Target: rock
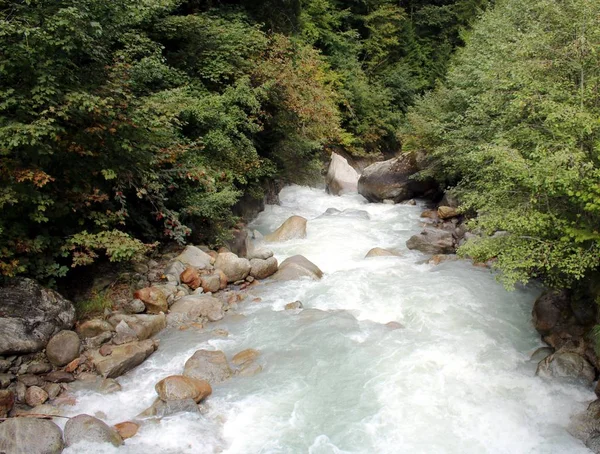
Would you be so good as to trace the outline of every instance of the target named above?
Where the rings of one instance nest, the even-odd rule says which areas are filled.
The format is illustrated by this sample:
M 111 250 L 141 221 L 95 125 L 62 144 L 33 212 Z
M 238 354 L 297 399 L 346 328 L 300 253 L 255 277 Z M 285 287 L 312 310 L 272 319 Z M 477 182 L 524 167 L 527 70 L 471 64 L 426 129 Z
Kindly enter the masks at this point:
M 5 359 L 0 359 L 0 373 L 3 373 L 8 371 L 12 365 L 12 362 Z
M 195 268 L 200 269 L 210 268 L 211 264 L 211 257 L 206 253 L 197 247 L 189 245 L 184 250 L 179 256 L 175 257 L 174 261 L 178 261 L 186 265 L 191 266 Z
M 109 394 L 120 391 L 122 388 L 120 384 L 114 379 L 110 378 L 107 378 L 101 381 L 99 388 L 98 387 L 99 391 L 105 394 Z
M 282 281 L 302 279 L 300 278 L 307 277 L 314 280 L 319 280 L 323 276 L 323 272 L 318 267 L 303 256 L 299 255 L 295 255 L 286 259 L 279 266 L 279 270 L 271 277 L 275 280 Z
M 220 285 L 219 289 L 222 290 L 226 288 L 228 283 L 228 279 L 226 275 L 222 270 L 218 269 L 217 268 L 216 272 L 219 276 L 220 281 Z
M 25 396 L 25 402 L 31 407 L 35 407 L 41 405 L 47 401 L 49 397 L 47 392 L 43 389 L 37 386 L 32 386 L 27 389 Z
M 108 356 L 112 354 L 113 346 L 111 345 L 105 344 L 98 350 L 99 354 L 104 357 Z
M 284 309 L 287 310 L 294 310 L 301 309 L 303 308 L 303 304 L 299 301 L 293 301 L 295 302 L 287 303 L 284 307 Z
M 335 208 L 329 208 L 319 217 L 328 217 L 333 216 L 354 218 L 368 220 L 370 220 L 370 216 L 367 211 L 363 210 L 351 209 L 346 209 L 342 211 Z
M 136 435 L 138 431 L 140 426 L 136 423 L 131 421 L 124 421 L 126 422 L 119 423 L 114 425 L 114 428 L 118 433 L 123 440 L 131 438 Z
M 217 321 L 222 319 L 224 315 L 223 302 L 209 295 L 190 295 L 179 299 L 174 303 L 167 317 L 169 325 L 173 325 L 182 323 L 195 321 L 201 317 L 205 317 L 210 321 Z
M 253 362 L 260 356 L 260 352 L 254 349 L 246 349 L 236 354 L 232 359 L 232 363 L 237 366 L 241 366 L 246 363 Z
M 44 380 L 54 383 L 70 383 L 75 380 L 72 374 L 64 371 L 54 371 L 49 373 L 44 376 Z
M 406 243 L 407 247 L 412 250 L 418 250 L 425 253 L 434 254 L 450 254 L 454 252 L 453 238 L 451 233 L 443 230 L 430 228 L 425 228 L 422 232 L 411 237 Z
M 27 368 L 27 373 L 30 374 L 42 374 L 50 372 L 52 370 L 52 366 L 48 363 L 44 362 L 37 362 L 30 364 Z
M 536 375 L 540 375 L 546 377 L 553 377 L 564 378 L 581 379 L 586 381 L 590 384 L 595 380 L 595 371 L 593 366 L 582 356 L 574 352 L 560 350 L 547 357 L 538 364 Z
M 66 446 L 70 446 L 83 441 L 87 443 L 109 443 L 117 447 L 123 444 L 123 440 L 117 431 L 102 421 L 90 415 L 82 414 L 69 419 L 65 425 L 64 434 Z
M 134 330 L 122 319 L 116 326 L 116 331 L 117 335 L 113 339 L 113 344 L 118 345 L 139 340 Z
M 103 332 L 97 336 L 90 338 L 86 339 L 84 343 L 87 349 L 97 349 L 107 342 L 111 340 L 113 336 L 113 332 Z
M 62 330 L 51 338 L 46 347 L 46 355 L 51 363 L 56 366 L 64 366 L 79 356 L 80 345 L 81 343 L 79 337 L 75 331 Z
M 386 199 L 390 199 L 397 203 L 416 197 L 421 196 L 436 187 L 432 180 L 421 181 L 409 178 L 419 170 L 411 157 L 407 155 L 403 155 L 386 161 L 374 163 L 365 168 L 358 182 L 358 192 L 371 202 L 380 202 Z
M 253 362 L 247 362 L 249 363 L 244 363 L 241 367 L 241 368 L 237 373 L 238 376 L 245 377 L 250 377 L 255 375 L 261 372 L 263 368 L 262 367 L 261 365 Z
M 134 299 L 127 301 L 122 307 L 125 312 L 132 314 L 137 314 L 141 313 L 145 311 L 145 306 L 144 304 L 141 300 L 137 299 Z
M 16 384 L 15 389 L 15 395 L 17 402 L 25 403 L 25 395 L 27 388 L 22 382 L 18 381 Z
M 161 312 L 167 313 L 168 308 L 167 299 L 164 293 L 159 289 L 155 287 L 146 287 L 135 292 L 134 297 L 141 300 L 144 304 L 148 313 L 153 314 L 157 314 Z
M 44 391 L 48 394 L 48 398 L 51 400 L 56 398 L 60 394 L 62 390 L 61 386 L 57 383 L 49 383 L 44 386 Z
M 548 335 L 560 325 L 568 324 L 571 316 L 569 296 L 566 290 L 560 291 L 551 291 L 543 293 L 535 302 L 532 313 L 534 326 L 539 333 L 543 336 Z
M 552 348 L 548 347 L 540 347 L 533 352 L 530 358 L 530 361 L 533 361 L 538 363 L 553 353 L 554 351 Z
M 357 187 L 359 178 L 359 174 L 353 167 L 348 164 L 347 160 L 334 152 L 333 151 L 326 178 L 326 189 L 328 193 L 338 196 L 347 193 L 353 193 L 357 192 Z
M 459 200 L 453 195 L 449 192 L 445 191 L 442 199 L 439 204 L 441 206 L 445 206 L 453 208 L 458 208 L 459 204 Z
M 226 241 L 226 245 L 229 251 L 240 257 L 247 257 L 249 237 L 248 236 L 248 230 L 242 227 L 240 228 L 235 228 L 230 231 L 233 237 L 232 239 Z
M 439 218 L 437 211 L 431 210 L 426 210 L 422 212 L 420 216 L 423 218 L 426 218 L 434 220 L 438 220 Z
M 248 259 L 240 258 L 236 255 L 230 252 L 225 252 L 223 253 L 219 253 L 214 266 L 225 274 L 228 282 L 233 282 L 245 279 L 250 272 L 251 267 Z
M 382 248 L 376 247 L 368 251 L 368 252 L 365 257 L 366 258 L 374 257 L 393 256 L 398 256 L 400 255 L 390 251 Z
M 41 351 L 52 336 L 62 330 L 71 328 L 75 320 L 75 310 L 72 303 L 53 290 L 43 288 L 33 280 L 24 278 L 14 278 L 6 286 L 0 287 L 0 300 L 2 304 L 2 316 L 0 320 L 0 355 L 20 354 Z
M 192 267 L 188 267 L 180 274 L 180 281 L 185 284 L 191 289 L 194 290 L 199 287 L 200 287 L 201 283 L 201 278 L 198 270 Z
M 405 327 L 400 323 L 396 321 L 391 321 L 387 323 L 386 322 L 385 326 L 390 329 L 393 330 L 401 329 Z
M 250 276 L 257 279 L 264 279 L 274 274 L 278 269 L 278 263 L 276 257 L 271 257 L 265 260 L 263 260 L 254 258 L 250 260 L 251 269 L 250 272 Z
M 11 373 L 7 373 L 5 374 L 0 374 L 0 389 L 4 389 L 9 387 L 11 383 L 15 378 L 15 375 Z
M 15 401 L 15 396 L 12 390 L 8 390 L 4 389 L 5 390 L 0 390 L 0 418 L 5 418 L 12 409 L 14 405 Z M 1 433 L 1 428 L 0 431 Z M 1 440 L 0 443 L 1 445 Z
M 279 242 L 294 239 L 301 239 L 306 238 L 306 228 L 307 220 L 300 216 L 291 216 L 274 232 L 265 236 L 265 240 L 271 242 Z
M 204 380 L 182 375 L 175 375 L 164 378 L 155 385 L 155 389 L 161 400 L 165 401 L 187 399 L 193 399 L 197 404 L 212 393 L 212 389 L 209 383 Z
M 108 378 L 115 378 L 127 372 L 140 364 L 157 349 L 154 341 L 149 339 L 142 341 L 113 347 L 111 356 L 102 357 L 98 352 L 91 352 L 92 362 L 101 375 Z
M 93 319 L 84 322 L 79 325 L 76 329 L 77 332 L 82 339 L 95 337 L 105 332 L 113 332 L 114 328 L 111 324 L 104 320 L 97 319 Z
M 40 377 L 36 375 L 30 374 L 23 374 L 18 377 L 19 381 L 23 383 L 27 386 L 34 386 L 43 385 L 43 379 Z
M 137 314 L 133 315 L 115 314 L 109 319 L 110 323 L 117 326 L 124 321 L 138 340 L 143 340 L 148 339 L 158 333 L 163 329 L 166 328 L 167 322 L 167 316 L 164 314 L 151 315 L 147 314 Z
M 232 373 L 224 353 L 221 351 L 197 350 L 193 356 L 186 361 L 183 375 L 194 378 L 207 381 L 211 384 L 219 383 L 224 381 L 231 377 Z
M 273 251 L 266 249 L 263 248 L 259 249 L 251 249 L 247 256 L 249 260 L 255 259 L 266 260 L 270 258 L 274 255 Z
M 10 418 L 0 425 L 0 452 L 8 454 L 60 454 L 63 450 L 63 438 L 60 428 L 53 422 L 49 420 L 23 417 L 24 418 Z
M 168 281 L 173 281 L 176 285 L 180 285 L 180 274 L 189 266 L 177 260 L 171 260 L 168 264 L 164 271 L 164 274 L 167 278 L 170 277 L 172 278 Z
M 454 217 L 459 216 L 459 214 L 456 208 L 447 206 L 439 206 L 437 212 L 438 215 L 440 219 L 449 219 Z
M 183 412 L 186 413 L 199 413 L 199 409 L 197 403 L 192 399 L 185 399 L 164 401 L 159 398 L 157 398 L 155 402 L 147 409 L 137 416 L 141 418 L 153 417 L 158 417 L 160 418 Z
M 221 286 L 221 275 L 218 273 L 214 273 L 209 275 L 203 275 L 201 279 L 201 285 L 203 292 L 209 293 L 214 293 L 220 290 Z M 227 279 L 225 276 L 225 282 Z

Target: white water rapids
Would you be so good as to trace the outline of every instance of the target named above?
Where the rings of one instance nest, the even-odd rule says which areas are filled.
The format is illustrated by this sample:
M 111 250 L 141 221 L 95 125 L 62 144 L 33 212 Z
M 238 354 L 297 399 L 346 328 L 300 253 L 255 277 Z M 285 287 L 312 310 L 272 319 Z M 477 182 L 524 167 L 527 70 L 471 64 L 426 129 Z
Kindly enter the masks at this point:
M 207 325 L 204 330 L 163 331 L 159 349 L 139 367 L 119 379 L 123 390 L 109 395 L 88 391 L 77 392 L 77 404 L 64 410 L 70 414 L 99 414 L 109 424 L 130 420 L 153 403 L 156 396 L 154 384 L 168 375 L 182 373 L 185 361 L 198 349 L 220 349 L 230 357 L 247 347 L 259 350 L 263 371 L 253 377 L 236 377 L 214 386 L 204 415 L 180 414 L 148 422 L 120 448 L 86 443 L 66 449 L 64 453 L 216 453 L 405 454 L 538 453 L 574 454 L 590 452 L 565 431 L 571 415 L 583 409 L 595 397 L 588 387 L 535 377 L 536 363 L 529 360 L 531 353 L 542 344 L 531 323 L 531 309 L 538 289 L 504 290 L 487 269 L 473 267 L 465 261 L 446 262 L 436 266 L 425 263 L 427 256 L 406 249 L 405 241 L 420 230 L 420 206 L 369 204 L 359 195 L 332 197 L 320 190 L 294 186 L 281 191 L 281 206 L 268 206 L 250 226 L 264 233 L 272 231 L 293 213 L 308 218 L 307 238 L 269 245 L 279 261 L 300 253 L 319 266 L 326 274 L 321 281 L 297 281 L 269 284 L 267 280 L 248 291 L 250 296 L 220 322 Z M 371 219 L 321 215 L 329 208 L 367 210 Z M 368 250 L 376 246 L 401 250 L 402 257 L 363 258 Z M 304 305 L 304 311 L 284 311 L 284 304 L 298 300 Z M 209 332 L 217 328 L 229 331 L 229 336 L 216 336 Z M 405 326 L 394 330 L 383 324 L 394 320 Z

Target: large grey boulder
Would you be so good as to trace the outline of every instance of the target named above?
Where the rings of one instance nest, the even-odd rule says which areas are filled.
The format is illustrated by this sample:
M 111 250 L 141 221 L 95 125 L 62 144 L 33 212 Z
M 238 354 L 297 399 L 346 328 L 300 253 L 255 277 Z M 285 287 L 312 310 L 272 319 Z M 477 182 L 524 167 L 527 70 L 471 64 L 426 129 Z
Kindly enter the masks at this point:
M 422 232 L 411 237 L 406 243 L 408 249 L 414 250 L 418 250 L 425 253 L 434 254 L 450 254 L 455 251 L 452 233 L 444 230 L 432 228 L 425 228 Z
M 270 257 L 269 259 L 263 260 L 255 258 L 250 260 L 251 267 L 250 276 L 251 276 L 257 279 L 264 279 L 274 274 L 278 269 L 278 263 L 276 257 Z
M 294 215 L 290 217 L 277 229 L 272 234 L 265 235 L 264 239 L 269 242 L 278 242 L 287 241 L 293 239 L 302 239 L 306 237 L 306 228 L 307 220 L 303 217 Z
M 164 401 L 158 397 L 150 407 L 138 415 L 138 418 L 156 417 L 160 418 L 173 415 L 179 413 L 199 413 L 199 409 L 197 404 L 192 398 Z
M 176 301 L 171 308 L 167 318 L 168 324 L 171 326 L 176 324 L 196 321 L 201 317 L 205 317 L 210 321 L 214 322 L 222 319 L 224 315 L 223 302 L 209 295 L 191 295 L 183 297 Z
M 376 247 L 369 250 L 365 257 L 366 258 L 377 257 L 398 256 L 400 255 L 396 253 L 386 249 L 378 247 Z
M 385 161 L 375 163 L 365 168 L 358 182 L 358 192 L 371 202 L 381 202 L 387 199 L 398 203 L 412 198 L 421 196 L 436 187 L 435 183 L 431 180 L 421 181 L 409 178 L 419 170 L 413 159 L 408 155 L 403 155 L 398 157 Z
M 547 357 L 539 362 L 536 374 L 545 377 L 552 377 L 576 379 L 583 380 L 590 384 L 595 380 L 595 372 L 594 368 L 584 357 L 577 353 L 572 351 L 564 351 L 560 350 L 555 353 Z
M 347 208 L 349 209 L 340 210 L 332 207 L 327 209 L 320 217 L 334 217 L 332 216 L 355 218 L 359 219 L 370 220 L 370 215 L 366 210 L 362 210 Z
M 244 258 L 239 258 L 236 254 L 229 252 L 222 252 L 224 253 L 219 253 L 215 262 L 214 267 L 224 272 L 227 277 L 228 282 L 234 282 L 245 279 L 250 272 L 251 267 L 248 259 Z
M 198 350 L 185 363 L 183 376 L 186 376 L 206 381 L 211 384 L 219 383 L 224 381 L 231 377 L 233 373 L 229 365 L 225 354 L 221 351 Z
M 72 303 L 57 292 L 43 287 L 31 279 L 16 278 L 0 289 L 0 301 L 2 307 L 0 321 L 0 355 L 9 355 L 41 351 L 52 336 L 62 330 L 71 328 L 75 320 L 75 310 Z
M 206 253 L 197 247 L 189 245 L 185 248 L 183 252 L 172 261 L 175 262 L 179 261 L 185 265 L 188 265 L 193 267 L 199 269 L 209 268 L 211 264 L 211 257 Z
M 322 278 L 323 272 L 313 263 L 301 255 L 296 255 L 286 259 L 279 265 L 279 269 L 272 277 L 273 280 L 282 281 L 295 280 L 307 277 L 313 280 L 318 280 Z
M 103 376 L 107 378 L 115 378 L 127 372 L 140 364 L 157 349 L 157 344 L 153 341 L 149 339 L 139 342 L 134 342 L 122 345 L 112 347 L 110 355 L 106 356 L 102 356 L 98 351 L 91 352 L 91 359 L 98 372 Z
M 0 453 L 13 454 L 60 454 L 63 450 L 63 440 L 60 428 L 53 422 L 49 420 L 30 418 L 11 418 L 0 424 Z
M 145 340 L 159 333 L 162 329 L 166 328 L 167 322 L 167 317 L 163 314 L 152 315 L 148 314 L 114 314 L 109 320 L 110 324 L 116 328 L 121 323 L 125 322 L 134 333 L 137 340 Z
M 46 347 L 46 355 L 51 363 L 56 366 L 64 366 L 79 356 L 80 345 L 81 343 L 79 337 L 76 332 L 68 330 L 64 330 L 59 332 L 51 338 Z
M 593 453 L 600 454 L 600 398 L 590 403 L 587 409 L 582 413 L 572 417 L 568 429 L 569 433 L 575 437 L 583 441 L 585 444 Z
M 347 193 L 353 193 L 357 192 L 357 187 L 359 178 L 359 174 L 353 167 L 348 164 L 347 160 L 334 152 L 331 156 L 331 159 L 326 177 L 326 189 L 328 193 L 335 195 L 341 195 Z
M 85 414 L 81 414 L 69 419 L 66 424 L 64 430 L 64 434 L 66 446 L 71 446 L 82 441 L 89 443 L 109 443 L 117 447 L 123 444 L 123 440 L 116 430 L 97 418 Z

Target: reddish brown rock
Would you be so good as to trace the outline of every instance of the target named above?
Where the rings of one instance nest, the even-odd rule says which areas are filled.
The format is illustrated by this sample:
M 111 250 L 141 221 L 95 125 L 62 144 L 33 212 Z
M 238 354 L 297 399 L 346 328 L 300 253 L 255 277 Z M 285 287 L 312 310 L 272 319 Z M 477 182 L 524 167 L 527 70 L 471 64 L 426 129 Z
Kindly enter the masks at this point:
M 67 365 L 64 370 L 67 372 L 71 373 L 75 371 L 79 366 L 81 362 L 81 358 L 76 358 L 68 364 Z
M 136 435 L 140 427 L 137 423 L 129 421 L 124 422 L 113 425 L 115 429 L 123 440 L 131 438 Z
M 146 307 L 146 311 L 151 314 L 157 314 L 161 312 L 167 313 L 168 307 L 167 300 L 164 293 L 159 289 L 155 287 L 147 287 L 142 289 L 135 292 L 134 297 L 142 301 Z
M 192 399 L 198 403 L 212 393 L 212 389 L 209 383 L 204 380 L 182 375 L 174 375 L 165 378 L 155 385 L 155 389 L 161 400 L 165 401 L 188 399 Z
M 191 267 L 187 267 L 181 274 L 180 278 L 182 283 L 186 284 L 193 290 L 197 289 L 201 284 L 201 279 L 200 274 L 197 269 Z
M 48 393 L 41 388 L 37 386 L 32 386 L 27 389 L 25 396 L 25 402 L 31 407 L 35 407 L 42 404 L 48 400 Z
M 260 352 L 254 349 L 246 349 L 236 354 L 232 359 L 232 363 L 237 366 L 240 366 L 248 362 L 252 362 L 256 360 L 260 356 Z

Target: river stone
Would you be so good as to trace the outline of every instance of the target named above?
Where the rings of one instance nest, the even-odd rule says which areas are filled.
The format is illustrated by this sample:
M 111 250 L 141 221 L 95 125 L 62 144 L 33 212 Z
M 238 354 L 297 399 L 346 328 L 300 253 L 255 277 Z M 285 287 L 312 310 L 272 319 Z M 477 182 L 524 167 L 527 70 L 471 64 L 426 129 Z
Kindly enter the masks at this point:
M 453 237 L 451 233 L 443 230 L 431 228 L 425 228 L 422 232 L 411 237 L 406 243 L 407 247 L 412 250 L 418 250 L 425 253 L 434 254 L 450 254 L 454 252 Z
M 63 440 L 60 428 L 53 422 L 49 420 L 22 417 L 24 418 L 11 418 L 0 424 L 0 453 L 13 454 L 60 454 L 63 450 Z
M 186 361 L 183 375 L 206 381 L 212 384 L 219 383 L 224 381 L 231 377 L 232 373 L 224 353 L 221 351 L 197 350 L 193 356 Z
M 27 389 L 25 396 L 25 402 L 31 407 L 35 407 L 41 405 L 47 401 L 49 397 L 47 392 L 41 388 L 37 386 L 32 386 Z
M 220 269 L 227 277 L 227 282 L 234 282 L 245 279 L 250 272 L 251 267 L 248 259 L 239 257 L 233 253 L 229 252 L 218 253 L 218 255 L 214 265 L 216 269 Z
M 183 375 L 175 375 L 164 378 L 155 385 L 155 389 L 161 400 L 165 401 L 187 399 L 191 398 L 197 403 L 209 396 L 212 392 L 212 388 L 207 381 Z
M 560 291 L 549 291 L 544 293 L 535 301 L 532 313 L 534 326 L 539 333 L 543 336 L 550 334 L 557 326 L 567 323 L 571 314 L 569 296 L 565 289 Z
M 374 163 L 365 168 L 358 182 L 358 192 L 371 202 L 381 202 L 386 199 L 392 200 L 396 203 L 423 195 L 436 187 L 435 183 L 431 180 L 421 181 L 409 178 L 419 170 L 414 160 L 408 155 L 403 155 L 386 161 Z
M 335 208 L 329 208 L 319 217 L 325 217 L 334 216 L 354 218 L 368 220 L 370 220 L 370 216 L 368 212 L 364 210 L 353 209 L 349 208 L 342 211 Z
M 4 389 L 5 390 L 0 390 L 0 418 L 6 417 L 13 407 L 15 402 L 15 395 L 13 391 Z
M 62 389 L 60 384 L 56 383 L 48 383 L 44 386 L 43 390 L 47 393 L 50 400 L 55 399 L 61 393 Z
M 138 415 L 138 418 L 158 417 L 160 418 L 173 415 L 179 413 L 199 413 L 198 405 L 192 398 L 186 399 L 164 401 L 159 398 L 157 398 L 153 404 L 147 409 Z
M 254 362 L 260 355 L 260 351 L 253 349 L 246 349 L 236 354 L 232 359 L 232 363 L 237 366 L 241 366 L 246 363 L 250 362 Z
M 353 167 L 349 165 L 347 160 L 333 151 L 326 178 L 326 189 L 328 193 L 339 196 L 340 195 L 348 193 L 356 193 L 359 178 L 359 174 Z
M 248 253 L 247 258 L 250 260 L 255 259 L 266 260 L 270 258 L 274 255 L 273 251 L 263 248 L 255 249 L 251 248 L 251 249 Z
M 439 218 L 444 220 L 459 216 L 459 214 L 456 208 L 447 206 L 439 206 L 437 212 Z
M 2 304 L 2 317 L 0 317 L 0 355 L 20 354 L 39 351 L 43 349 L 51 337 L 61 330 L 69 329 L 73 326 L 75 319 L 75 310 L 73 304 L 55 291 L 44 288 L 31 279 L 23 278 L 14 278 L 6 285 L 0 288 L 0 300 Z
M 136 423 L 131 421 L 127 421 L 120 423 L 116 424 L 112 427 L 116 430 L 123 440 L 131 438 L 136 435 L 138 431 L 140 426 Z
M 184 250 L 179 256 L 175 257 L 174 261 L 178 261 L 184 264 L 184 265 L 188 265 L 198 269 L 210 268 L 211 264 L 211 257 L 205 252 L 195 246 L 189 245 Z
M 167 298 L 163 291 L 156 287 L 148 287 L 135 291 L 134 297 L 141 300 L 144 304 L 148 313 L 153 314 L 157 314 L 161 312 L 166 313 L 168 309 Z
M 271 277 L 275 280 L 282 281 L 295 280 L 307 277 L 314 280 L 322 279 L 323 273 L 318 267 L 303 256 L 299 255 L 295 255 L 286 259 L 279 266 L 279 270 Z
M 197 269 L 192 267 L 188 267 L 180 274 L 180 279 L 181 283 L 186 284 L 190 289 L 194 290 L 201 286 L 201 278 L 199 273 Z
M 298 310 L 303 308 L 303 304 L 299 301 L 296 301 L 288 303 L 284 306 L 285 311 L 286 310 Z
M 132 299 L 123 304 L 122 308 L 126 312 L 132 314 L 138 314 L 144 312 L 145 308 L 144 304 L 141 300 L 137 299 Z
M 167 316 L 163 314 L 152 315 L 148 314 L 133 314 L 129 315 L 123 314 L 114 314 L 108 321 L 113 325 L 117 326 L 124 321 L 138 340 L 143 340 L 148 339 L 158 333 L 166 327 L 167 323 Z
M 294 239 L 299 239 L 306 238 L 306 228 L 307 220 L 300 216 L 291 216 L 276 230 L 272 233 L 265 236 L 265 240 L 271 242 L 279 242 Z
M 58 370 L 49 373 L 43 376 L 44 380 L 54 383 L 70 383 L 75 381 L 73 374 L 63 371 Z
M 260 279 L 264 279 L 274 274 L 278 269 L 278 263 L 276 257 L 271 257 L 265 260 L 257 259 L 255 258 L 250 260 L 251 269 L 250 274 L 253 278 Z
M 66 446 L 71 446 L 77 443 L 84 441 L 88 443 L 110 443 L 117 447 L 123 444 L 123 440 L 116 430 L 97 418 L 86 414 L 81 414 L 69 419 L 66 424 L 64 430 L 64 434 Z
M 56 366 L 64 366 L 79 356 L 80 344 L 80 339 L 76 332 L 72 331 L 64 330 L 58 333 L 51 338 L 46 347 L 46 355 L 51 363 Z
M 214 273 L 209 275 L 203 275 L 201 278 L 201 285 L 203 292 L 210 293 L 208 292 L 214 293 L 220 290 L 221 284 L 221 277 L 218 273 Z
M 574 352 L 560 350 L 555 353 L 547 357 L 538 364 L 536 375 L 547 377 L 569 378 L 576 379 L 582 379 L 586 381 L 590 384 L 595 380 L 595 371 L 593 366 L 582 356 Z
M 210 321 L 217 321 L 222 319 L 224 315 L 223 302 L 209 295 L 191 295 L 183 297 L 176 301 L 171 308 L 170 312 L 167 317 L 169 325 L 173 325 L 188 322 L 195 321 L 201 317 L 205 317 Z
M 52 366 L 49 363 L 45 362 L 35 362 L 27 366 L 27 373 L 30 374 L 42 374 L 50 372 L 52 370 Z
M 77 332 L 82 339 L 95 337 L 104 332 L 110 332 L 114 331 L 114 327 L 111 324 L 104 320 L 97 319 L 93 319 L 84 322 L 79 325 L 76 329 Z
M 157 349 L 154 341 L 149 339 L 142 341 L 113 347 L 111 355 L 104 357 L 97 351 L 91 352 L 92 362 L 100 374 L 107 378 L 115 378 L 127 372 L 140 364 Z
M 366 258 L 376 257 L 389 256 L 399 256 L 399 255 L 393 252 L 383 248 L 375 247 L 368 251 L 368 252 L 365 257 Z

